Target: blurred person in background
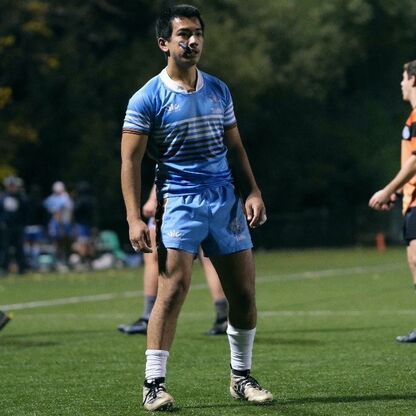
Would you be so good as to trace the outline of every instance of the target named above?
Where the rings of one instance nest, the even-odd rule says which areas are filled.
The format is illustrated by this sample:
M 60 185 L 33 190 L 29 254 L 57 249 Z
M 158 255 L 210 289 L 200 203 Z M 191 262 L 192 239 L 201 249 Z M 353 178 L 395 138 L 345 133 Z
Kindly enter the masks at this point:
M 44 200 L 43 204 L 50 216 L 48 224 L 48 234 L 55 246 L 57 264 L 57 268 L 59 271 L 63 271 L 67 270 L 68 259 L 71 251 L 71 246 L 73 238 L 73 229 L 72 224 L 74 203 L 66 190 L 64 183 L 60 181 L 56 181 L 52 186 L 52 194 L 50 195 Z
M 23 183 L 22 179 L 14 176 L 9 176 L 4 179 L 3 184 L 6 191 L 0 197 L 0 267 L 3 273 L 9 272 L 13 249 L 14 257 L 16 262 L 18 273 L 22 274 L 26 272 L 27 266 L 24 250 L 24 228 L 27 223 L 28 206 L 26 197 L 23 190 Z
M 156 212 L 157 202 L 155 185 L 153 186 L 148 199 L 142 207 L 143 217 L 148 218 L 148 225 L 153 253 L 143 253 L 144 265 L 143 284 L 144 300 L 143 311 L 141 316 L 136 321 L 129 325 L 123 324 L 118 326 L 118 331 L 128 334 L 147 334 L 148 321 L 156 299 L 158 284 L 158 277 L 159 273 L 156 243 L 156 226 L 154 217 Z M 228 319 L 228 302 L 226 298 L 217 274 L 209 258 L 205 257 L 200 248 L 199 257 L 214 304 L 216 318 L 212 327 L 205 333 L 208 335 L 219 335 L 226 334 Z
M 412 277 L 415 290 L 416 290 L 416 60 L 405 63 L 402 76 L 401 87 L 403 100 L 408 102 L 412 108 L 409 116 L 402 131 L 401 152 L 401 168 L 395 177 L 382 189 L 376 192 L 369 200 L 369 206 L 374 209 L 380 211 L 387 211 L 391 209 L 399 197 L 402 196 L 402 212 L 404 216 L 403 236 L 407 246 L 407 260 Z M 400 343 L 416 343 L 416 328 L 408 334 L 396 337 L 396 341 Z
M 74 199 L 73 221 L 74 223 L 74 237 L 73 250 L 79 257 L 80 265 L 90 267 L 95 254 L 94 237 L 95 228 L 97 220 L 97 206 L 95 197 L 92 193 L 90 183 L 83 181 L 78 183 L 75 190 Z
M 46 240 L 45 226 L 47 221 L 47 216 L 43 205 L 43 201 L 41 193 L 41 188 L 36 184 L 32 184 L 28 193 L 28 224 L 25 228 L 25 252 L 29 267 L 33 270 L 37 270 L 39 267 L 39 256 L 41 252 L 42 245 Z

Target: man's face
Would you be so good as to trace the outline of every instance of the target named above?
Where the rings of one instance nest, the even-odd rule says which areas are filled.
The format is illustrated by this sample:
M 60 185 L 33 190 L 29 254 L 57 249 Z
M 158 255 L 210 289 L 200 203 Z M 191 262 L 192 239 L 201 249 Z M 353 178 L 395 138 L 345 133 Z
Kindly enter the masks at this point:
M 173 59 L 178 66 L 183 67 L 189 67 L 198 64 L 202 52 L 204 39 L 202 27 L 198 18 L 193 18 L 177 17 L 172 20 L 172 34 L 170 39 L 168 40 L 159 39 L 159 47 L 165 52 L 169 52 L 169 57 Z M 190 50 L 186 50 L 179 45 L 189 46 Z
M 412 88 L 414 88 L 415 80 L 415 76 L 408 77 L 408 74 L 405 70 L 403 73 L 403 77 L 401 83 L 401 87 L 403 99 L 405 101 L 409 101 L 411 97 Z

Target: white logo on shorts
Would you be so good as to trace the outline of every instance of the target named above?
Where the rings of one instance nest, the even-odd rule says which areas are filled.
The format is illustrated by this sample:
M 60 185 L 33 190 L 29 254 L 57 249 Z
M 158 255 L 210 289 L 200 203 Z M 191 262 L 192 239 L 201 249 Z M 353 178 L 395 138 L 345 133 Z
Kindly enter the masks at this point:
M 167 235 L 171 238 L 181 238 L 182 234 L 179 231 L 175 230 L 169 230 L 167 233 Z

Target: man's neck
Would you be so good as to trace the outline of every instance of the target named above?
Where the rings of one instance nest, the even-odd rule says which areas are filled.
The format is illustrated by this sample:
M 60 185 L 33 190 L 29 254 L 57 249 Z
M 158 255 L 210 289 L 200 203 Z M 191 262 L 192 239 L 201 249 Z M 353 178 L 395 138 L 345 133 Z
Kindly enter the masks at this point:
M 174 81 L 178 83 L 188 91 L 193 91 L 196 89 L 197 81 L 197 71 L 196 66 L 192 66 L 186 69 L 179 68 L 175 66 L 168 63 L 167 69 L 167 73 L 170 78 Z

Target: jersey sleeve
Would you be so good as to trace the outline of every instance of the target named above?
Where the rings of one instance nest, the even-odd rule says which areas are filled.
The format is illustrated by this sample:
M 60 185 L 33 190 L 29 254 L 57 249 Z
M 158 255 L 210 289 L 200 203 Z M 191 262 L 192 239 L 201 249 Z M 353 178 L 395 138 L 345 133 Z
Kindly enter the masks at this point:
M 237 122 L 234 111 L 234 108 L 231 94 L 228 87 L 224 84 L 223 83 L 224 105 L 225 103 L 224 118 L 224 129 L 227 130 L 235 126 L 236 126 Z
M 122 130 L 124 132 L 136 134 L 144 134 L 148 135 L 150 133 L 152 125 L 152 113 L 151 98 L 143 90 L 139 90 L 136 94 L 133 95 L 129 101 L 127 108 Z

